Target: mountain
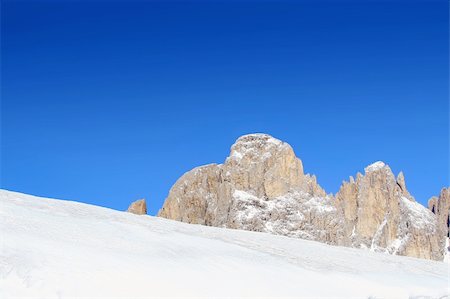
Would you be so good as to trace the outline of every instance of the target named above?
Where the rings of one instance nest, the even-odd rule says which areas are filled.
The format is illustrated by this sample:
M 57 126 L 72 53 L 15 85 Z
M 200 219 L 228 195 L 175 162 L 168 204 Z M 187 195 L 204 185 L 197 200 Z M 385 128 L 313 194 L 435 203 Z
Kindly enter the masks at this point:
M 397 256 L 328 245 L 322 243 L 268 234 L 195 225 L 144 215 L 138 215 L 75 202 L 35 197 L 0 189 L 0 298 L 26 297 L 31 298 L 140 298 L 161 297 L 178 298 L 247 297 L 298 298 L 302 297 L 381 298 L 444 298 L 448 293 L 448 265 L 441 262 Z
M 414 200 L 407 190 L 403 174 L 402 172 L 396 178 L 389 167 L 382 162 L 377 162 L 365 168 L 365 175 L 357 173 L 356 180 L 352 179 L 348 182 L 344 182 L 336 196 L 336 203 L 343 213 L 345 221 L 345 236 L 349 237 L 349 246 L 368 248 L 375 251 L 383 251 L 393 254 L 404 255 L 429 259 L 443 260 L 445 241 L 439 231 L 435 215 Z
M 291 146 L 267 134 L 251 134 L 240 137 L 231 148 L 231 152 L 223 164 L 212 164 L 195 168 L 182 176 L 171 189 L 167 198 L 158 215 L 165 218 L 191 223 L 269 233 L 323 242 L 329 244 L 363 248 L 395 254 L 437 260 L 442 260 L 444 256 L 445 238 L 440 234 L 435 215 L 414 200 L 407 190 L 404 176 L 401 172 L 396 178 L 389 167 L 382 162 L 377 162 L 365 168 L 365 175 L 357 173 L 356 180 L 351 177 L 349 182 L 344 182 L 336 196 L 326 193 L 319 185 L 314 175 L 304 174 L 302 161 L 297 158 Z

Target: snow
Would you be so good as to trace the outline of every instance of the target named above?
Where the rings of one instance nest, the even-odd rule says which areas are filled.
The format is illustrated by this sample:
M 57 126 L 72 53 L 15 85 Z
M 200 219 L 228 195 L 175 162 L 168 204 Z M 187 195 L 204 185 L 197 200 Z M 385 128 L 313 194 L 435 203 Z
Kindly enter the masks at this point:
M 260 200 L 258 197 L 254 196 L 254 195 L 242 190 L 234 190 L 233 195 L 233 197 L 239 200 L 245 200 L 243 201 L 254 200 Z
M 447 237 L 445 243 L 444 260 L 444 262 L 449 263 L 450 263 L 450 238 Z
M 272 199 L 260 198 L 249 192 L 241 190 L 233 190 L 233 197 L 236 207 L 236 213 L 235 217 L 241 225 L 241 228 L 246 230 L 267 232 L 280 235 L 309 239 L 314 239 L 314 236 L 305 230 L 298 230 L 298 226 L 302 223 L 305 217 L 299 207 L 299 196 L 303 195 L 300 193 L 289 193 Z M 315 207 L 309 207 L 310 210 Z M 304 211 L 309 213 L 311 211 Z
M 377 244 L 379 244 L 383 231 L 386 227 L 387 223 L 387 218 L 385 218 L 376 231 L 372 240 L 370 250 L 372 251 L 379 252 L 383 252 L 389 254 L 397 254 L 400 248 L 401 248 L 405 245 L 409 238 L 409 235 L 407 235 L 402 238 L 397 238 L 392 241 L 391 242 L 386 248 L 378 246 Z
M 231 150 L 233 151 L 231 152 L 230 157 L 231 159 L 240 160 L 243 158 L 243 154 L 235 150 Z
M 282 141 L 279 140 L 270 136 L 270 138 L 266 141 L 273 144 L 277 146 L 278 146 L 282 145 Z
M 331 212 L 335 210 L 335 208 L 329 204 L 330 203 L 326 201 L 326 198 L 318 197 L 312 197 L 312 198 L 305 202 L 305 205 L 315 210 L 320 213 L 327 213 Z
M 409 236 L 410 235 L 407 235 L 402 238 L 398 238 L 393 241 L 392 242 L 387 248 L 386 251 L 387 252 L 391 254 L 397 254 L 398 251 L 408 242 Z
M 273 145 L 280 146 L 283 142 L 280 140 L 275 138 L 270 135 L 263 133 L 253 133 L 251 134 L 244 135 L 240 137 L 239 137 L 236 143 L 244 142 L 248 142 L 248 141 L 245 140 L 253 140 L 249 142 L 256 142 L 254 141 L 258 140 L 258 142 L 263 142 L 272 143 Z
M 387 223 L 387 218 L 384 218 L 383 222 L 380 225 L 374 235 L 372 239 L 372 241 L 371 245 L 370 250 L 374 251 L 378 250 L 378 245 L 377 247 L 376 243 L 380 237 L 383 231 L 383 230 Z
M 233 193 L 233 198 L 244 203 L 246 208 L 242 210 L 239 210 L 238 219 L 250 219 L 256 216 L 260 213 L 260 207 L 263 206 L 267 206 L 267 203 L 263 200 L 249 193 L 242 190 L 235 190 Z
M 435 222 L 434 215 L 431 211 L 420 204 L 407 198 L 403 196 L 401 198 L 401 202 L 405 208 L 409 210 L 409 212 L 404 214 L 409 215 L 412 221 L 410 221 L 412 226 L 419 228 L 429 227 L 433 227 L 433 223 Z
M 230 155 L 228 158 L 235 161 L 239 163 L 243 157 L 248 156 L 254 156 L 263 153 L 259 158 L 263 160 L 269 159 L 272 155 L 270 151 L 274 149 L 281 150 L 285 146 L 289 146 L 281 141 L 269 135 L 260 133 L 255 133 L 242 136 L 238 139 L 232 147 Z
M 329 246 L 321 243 L 267 234 L 194 225 L 148 216 L 141 216 L 75 202 L 41 198 L 8 191 L 0 190 L 0 298 L 30 297 L 35 298 L 71 298 L 75 297 L 110 298 L 189 297 L 193 298 L 266 297 L 278 298 L 291 297 L 413 298 L 423 296 L 427 298 L 444 297 L 448 292 L 448 264 L 406 257 L 394 256 L 349 248 Z
M 378 161 L 366 167 L 365 170 L 366 173 L 376 171 L 383 168 L 384 166 L 385 168 L 385 163 L 381 161 Z

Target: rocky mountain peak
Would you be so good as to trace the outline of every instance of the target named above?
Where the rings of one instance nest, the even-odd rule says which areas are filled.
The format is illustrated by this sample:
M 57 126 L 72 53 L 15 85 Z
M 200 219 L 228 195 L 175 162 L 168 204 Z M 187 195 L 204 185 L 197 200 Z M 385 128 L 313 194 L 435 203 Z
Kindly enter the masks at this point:
M 415 201 L 408 191 L 406 187 L 405 178 L 403 172 L 400 172 L 396 178 L 391 169 L 388 165 L 381 161 L 377 161 L 364 168 L 366 174 L 362 175 L 358 173 L 357 178 L 357 182 L 361 183 L 362 182 L 368 186 L 371 186 L 379 189 L 383 189 L 385 192 L 389 192 L 398 193 L 403 196 L 410 200 Z
M 365 175 L 357 174 L 357 179 L 349 182 L 344 182 L 336 196 L 336 204 L 339 210 L 343 213 L 345 221 L 344 228 L 344 235 L 349 238 L 349 246 L 369 248 L 374 251 L 382 251 L 395 254 L 406 255 L 431 259 L 442 259 L 442 238 L 437 234 L 435 217 L 421 205 L 417 203 L 407 190 L 404 176 L 402 172 L 396 178 L 388 165 L 379 161 L 365 167 Z
M 251 191 L 258 197 L 265 198 L 273 198 L 285 194 L 292 188 L 301 188 L 304 181 L 303 166 L 301 160 L 296 157 L 294 152 L 290 145 L 266 134 L 250 134 L 239 137 L 231 149 L 230 155 L 226 160 L 222 167 L 224 171 L 224 178 L 232 184 L 236 190 Z
M 380 161 L 371 164 L 364 168 L 364 175 L 357 175 L 357 181 L 363 181 L 367 184 L 371 186 L 379 186 L 377 187 L 385 186 L 389 186 L 394 191 L 397 184 L 396 178 L 391 169 L 388 165 Z
M 365 170 L 366 174 L 370 172 L 378 171 L 382 169 L 388 170 L 387 169 L 389 168 L 385 163 L 381 161 L 376 161 L 378 162 L 375 162 L 366 167 Z
M 287 144 L 267 134 L 256 133 L 254 134 L 250 134 L 239 137 L 236 141 L 231 148 L 231 156 L 235 155 L 239 156 L 248 154 L 252 152 L 269 152 L 275 149 L 286 145 Z
M 435 216 L 424 207 L 414 201 L 407 191 L 403 172 L 395 177 L 388 165 L 380 161 L 367 166 L 364 174 L 357 173 L 354 180 L 352 176 L 349 182 L 344 182 L 336 196 L 328 195 L 319 185 L 314 175 L 304 174 L 302 162 L 295 154 L 290 145 L 267 134 L 250 134 L 241 137 L 233 144 L 224 164 L 211 164 L 195 168 L 182 176 L 171 189 L 159 216 L 185 222 L 271 233 L 319 241 L 331 244 L 367 248 L 371 250 L 431 259 L 441 259 L 443 254 L 442 238 L 436 231 Z
M 230 155 L 223 164 L 212 164 L 195 168 L 182 176 L 170 190 L 169 195 L 160 212 L 160 216 L 192 223 L 241 228 L 245 227 L 251 230 L 263 231 L 267 229 L 264 218 L 273 219 L 275 228 L 285 224 L 281 221 L 283 217 L 298 217 L 299 202 L 309 199 L 314 196 L 323 198 L 322 202 L 332 209 L 330 200 L 326 196 L 325 192 L 318 184 L 315 176 L 304 175 L 302 161 L 297 158 L 291 146 L 267 134 L 250 134 L 238 138 L 231 148 Z M 282 207 L 288 205 L 293 206 L 284 212 Z M 292 200 L 293 196 L 299 200 Z M 252 213 L 256 209 L 259 213 Z
M 267 134 L 255 133 L 257 134 L 251 134 L 245 135 L 237 139 L 235 143 L 231 146 L 230 154 L 226 162 L 231 163 L 238 164 L 242 162 L 253 163 L 261 163 L 273 157 L 279 157 L 284 155 L 293 157 L 295 155 L 293 150 L 289 144 L 275 138 Z

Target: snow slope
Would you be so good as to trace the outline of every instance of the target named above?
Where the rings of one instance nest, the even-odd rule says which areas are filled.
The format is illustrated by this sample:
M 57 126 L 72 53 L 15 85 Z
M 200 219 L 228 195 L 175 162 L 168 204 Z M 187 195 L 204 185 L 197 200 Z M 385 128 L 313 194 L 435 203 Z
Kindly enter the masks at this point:
M 145 298 L 154 297 L 240 297 L 306 297 L 405 298 L 424 296 L 431 298 L 445 297 L 448 293 L 449 264 L 340 247 L 335 247 L 316 242 L 267 234 L 194 225 L 148 216 L 141 216 L 74 202 L 41 198 L 7 191 L 0 189 L 0 298 L 13 298 L 23 296 L 36 298 L 99 297 Z

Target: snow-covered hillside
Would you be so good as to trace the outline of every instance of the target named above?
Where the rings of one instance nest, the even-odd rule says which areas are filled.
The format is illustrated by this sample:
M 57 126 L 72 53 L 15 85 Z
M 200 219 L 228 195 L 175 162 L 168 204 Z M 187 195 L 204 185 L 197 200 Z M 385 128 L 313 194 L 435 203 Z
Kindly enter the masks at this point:
M 448 294 L 449 273 L 447 263 L 377 253 L 355 249 L 329 246 L 321 243 L 267 234 L 194 225 L 148 216 L 141 216 L 74 202 L 41 198 L 0 190 L 0 298 L 11 298 L 25 296 L 36 298 L 98 297 L 197 297 L 311 297 L 404 298 L 424 296 L 428 298 L 439 298 Z

